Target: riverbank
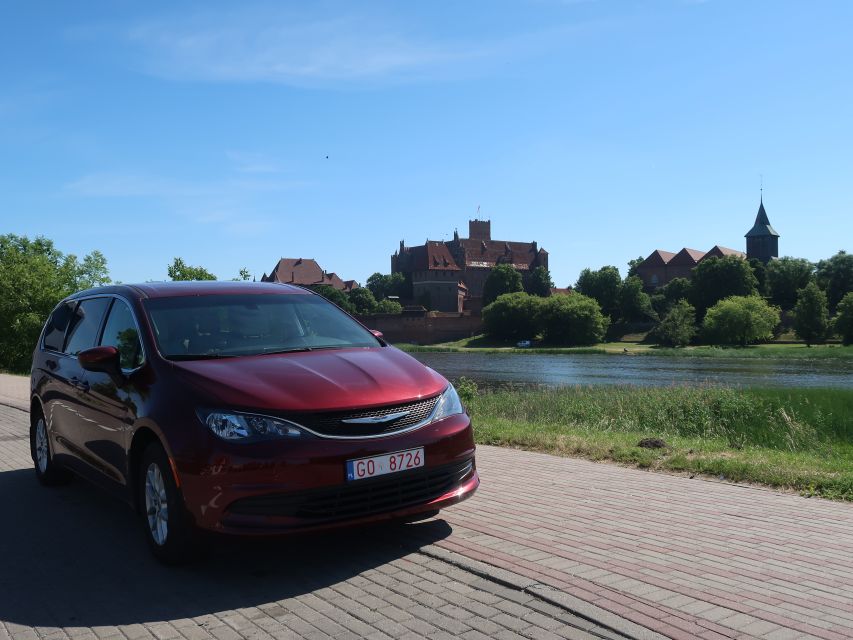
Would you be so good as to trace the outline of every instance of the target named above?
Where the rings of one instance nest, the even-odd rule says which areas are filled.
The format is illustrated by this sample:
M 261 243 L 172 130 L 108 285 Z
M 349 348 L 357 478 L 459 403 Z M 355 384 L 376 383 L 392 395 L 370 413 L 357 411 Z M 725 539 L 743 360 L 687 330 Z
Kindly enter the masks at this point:
M 800 493 L 853 502 L 853 390 L 795 389 L 733 389 L 721 387 L 680 387 L 658 388 L 618 387 L 572 387 L 534 390 L 505 390 L 480 392 L 468 399 L 478 443 L 511 447 L 596 460 L 607 460 L 649 469 L 693 473 L 796 490 Z M 644 439 L 657 439 L 659 448 L 645 448 L 637 445 Z
M 853 346 L 843 346 L 839 344 L 814 345 L 810 347 L 802 343 L 775 343 L 755 345 L 744 347 L 692 346 L 680 348 L 667 348 L 656 345 L 632 342 L 610 342 L 588 347 L 562 347 L 534 346 L 526 348 L 518 348 L 514 344 L 491 340 L 482 335 L 457 341 L 430 345 L 416 345 L 401 343 L 393 345 L 402 350 L 413 353 L 424 352 L 450 353 L 551 354 L 646 355 L 673 357 L 735 358 L 806 359 L 853 359 Z

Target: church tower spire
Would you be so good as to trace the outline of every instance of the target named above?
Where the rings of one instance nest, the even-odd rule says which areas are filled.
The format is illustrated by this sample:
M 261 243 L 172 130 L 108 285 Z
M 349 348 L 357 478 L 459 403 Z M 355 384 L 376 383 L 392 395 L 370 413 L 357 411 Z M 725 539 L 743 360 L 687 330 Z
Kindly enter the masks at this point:
M 763 202 L 763 188 L 762 186 L 758 212 L 753 226 L 745 235 L 746 239 L 747 259 L 758 259 L 765 263 L 778 256 L 778 240 L 780 236 L 770 224 Z

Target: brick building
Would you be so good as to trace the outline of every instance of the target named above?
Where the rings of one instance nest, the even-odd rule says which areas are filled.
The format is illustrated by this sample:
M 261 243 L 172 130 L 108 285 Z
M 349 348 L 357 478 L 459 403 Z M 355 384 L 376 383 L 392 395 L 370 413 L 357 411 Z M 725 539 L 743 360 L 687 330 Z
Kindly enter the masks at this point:
M 748 260 L 757 259 L 765 263 L 778 256 L 778 241 L 779 235 L 770 224 L 763 203 L 762 196 L 755 223 L 746 236 L 746 253 L 718 245 L 705 252 L 693 249 L 685 248 L 676 253 L 660 250 L 653 251 L 636 269 L 637 274 L 643 281 L 646 289 L 653 290 L 666 284 L 676 277 L 691 278 L 693 269 L 701 262 L 710 258 L 734 255 Z
M 520 272 L 525 281 L 532 270 L 539 266 L 548 267 L 548 252 L 538 247 L 537 242 L 522 242 L 495 240 L 491 238 L 490 220 L 470 220 L 468 238 L 460 238 L 456 231 L 451 241 L 428 241 L 422 245 L 407 247 L 401 240 L 399 249 L 391 258 L 392 273 L 403 273 L 412 287 L 412 296 L 415 301 L 426 302 L 430 308 L 441 311 L 460 312 L 467 309 L 478 313 L 482 305 L 483 286 L 491 270 L 498 264 L 510 264 Z
M 275 282 L 308 286 L 327 285 L 344 292 L 348 292 L 359 286 L 354 280 L 342 280 L 336 273 L 324 271 L 314 259 L 292 258 L 281 258 L 269 275 L 265 274 L 261 277 L 261 282 Z

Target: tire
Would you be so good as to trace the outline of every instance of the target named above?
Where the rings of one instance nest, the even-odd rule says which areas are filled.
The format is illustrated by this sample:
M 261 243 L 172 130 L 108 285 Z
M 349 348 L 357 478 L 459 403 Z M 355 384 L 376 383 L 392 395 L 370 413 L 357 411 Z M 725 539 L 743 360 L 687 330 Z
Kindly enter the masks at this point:
M 44 416 L 40 412 L 33 415 L 35 419 L 31 422 L 30 437 L 31 454 L 37 479 L 44 486 L 56 486 L 68 483 L 72 477 L 69 471 L 58 465 L 54 460 L 50 445 L 50 441 Z
M 144 451 L 138 471 L 137 483 L 142 526 L 149 547 L 156 558 L 164 564 L 173 565 L 183 564 L 195 559 L 198 555 L 197 534 L 195 526 L 185 508 L 181 492 L 175 481 L 170 463 L 163 447 L 158 443 L 151 443 Z

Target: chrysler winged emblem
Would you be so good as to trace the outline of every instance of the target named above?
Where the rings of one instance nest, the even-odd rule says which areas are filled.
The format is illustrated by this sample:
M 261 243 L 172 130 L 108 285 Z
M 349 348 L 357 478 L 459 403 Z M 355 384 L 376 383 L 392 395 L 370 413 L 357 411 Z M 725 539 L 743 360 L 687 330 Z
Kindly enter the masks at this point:
M 373 416 L 357 418 L 344 419 L 340 421 L 349 424 L 381 424 L 391 422 L 399 419 L 409 414 L 409 411 L 402 411 L 382 416 Z

